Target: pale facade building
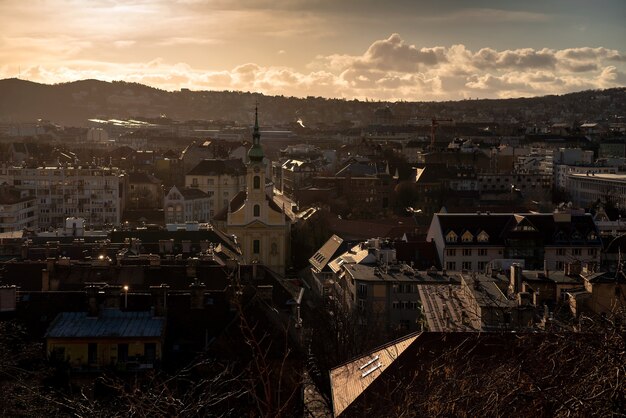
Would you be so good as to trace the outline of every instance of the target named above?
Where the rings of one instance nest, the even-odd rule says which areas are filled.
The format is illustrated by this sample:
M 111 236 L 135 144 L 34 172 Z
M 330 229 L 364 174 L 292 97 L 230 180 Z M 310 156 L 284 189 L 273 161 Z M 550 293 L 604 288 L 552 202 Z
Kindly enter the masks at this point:
M 209 220 L 217 213 L 228 205 L 228 202 L 232 199 L 240 192 L 245 190 L 246 178 L 246 168 L 241 160 L 226 160 L 209 159 L 201 161 L 185 175 L 185 187 L 197 189 L 207 194 L 209 199 Z
M 27 191 L 21 191 L 11 186 L 4 184 L 0 186 L 0 233 L 9 232 L 21 231 L 28 228 L 37 229 L 37 213 L 36 200 L 34 196 L 30 196 Z
M 574 215 L 566 213 L 553 213 L 493 214 L 492 213 L 456 214 L 438 213 L 434 215 L 427 235 L 427 241 L 434 241 L 442 267 L 448 271 L 463 270 L 481 272 L 485 272 L 493 261 L 518 261 L 527 269 L 545 268 L 549 270 L 562 270 L 568 263 L 577 262 L 599 265 L 602 245 L 598 230 L 591 215 Z
M 166 224 L 193 222 L 208 222 L 210 217 L 209 214 L 209 204 L 210 200 L 207 194 L 198 189 L 188 188 L 179 189 L 174 185 L 165 196 L 163 205 Z
M 6 182 L 20 190 L 25 191 L 36 199 L 38 224 L 40 228 L 54 228 L 61 227 L 67 217 L 83 217 L 90 226 L 101 227 L 107 225 L 119 225 L 124 207 L 126 176 L 119 168 L 92 166 L 88 167 L 63 165 L 31 168 L 0 166 L 0 182 Z
M 572 203 L 581 207 L 588 207 L 599 201 L 606 203 L 607 200 L 611 201 L 614 205 L 622 209 L 626 208 L 626 174 L 616 173 L 588 173 L 569 173 L 567 177 L 566 186 L 566 190 L 570 195 L 572 199 Z

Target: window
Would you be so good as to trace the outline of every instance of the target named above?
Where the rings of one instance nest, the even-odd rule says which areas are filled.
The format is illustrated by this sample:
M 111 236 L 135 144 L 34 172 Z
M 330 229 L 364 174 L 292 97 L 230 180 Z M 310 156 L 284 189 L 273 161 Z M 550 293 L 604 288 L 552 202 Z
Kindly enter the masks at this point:
M 260 176 L 254 176 L 253 181 L 253 188 L 255 189 L 259 189 L 260 187 Z
M 565 254 L 565 249 L 563 248 L 558 248 L 556 251 L 556 255 L 559 256 L 564 256 Z
M 557 261 L 556 264 L 556 270 L 563 270 L 564 268 L 564 262 L 562 261 Z
M 477 264 L 477 270 L 483 272 L 486 270 L 487 262 L 483 261 L 479 261 Z
M 146 363 L 153 363 L 156 359 L 156 344 L 154 343 L 145 343 L 144 346 L 144 354 Z
M 446 262 L 446 269 L 449 270 L 456 270 L 456 262 Z
M 89 343 L 88 346 L 88 364 L 97 364 L 97 344 L 95 343 Z
M 446 251 L 446 255 L 449 256 L 456 256 L 456 250 L 454 249 L 447 249 Z
M 128 361 L 128 344 L 118 344 L 117 349 L 117 361 L 120 362 L 124 362 Z
M 466 231 L 462 236 L 462 242 L 473 242 L 473 235 L 468 231 Z
M 580 256 L 582 252 L 583 251 L 579 248 L 573 248 L 572 251 L 572 255 L 575 256 Z
M 478 249 L 478 256 L 487 256 L 487 249 Z
M 588 255 L 591 256 L 595 257 L 597 254 L 597 249 L 588 249 Z
M 255 254 L 259 254 L 260 252 L 260 240 L 253 240 L 253 253 Z
M 472 262 L 470 261 L 464 261 L 466 262 L 462 262 L 462 269 L 467 270 L 472 270 Z
M 409 308 L 409 302 L 407 301 L 402 301 L 401 303 L 403 311 L 404 310 L 405 310 Z
M 367 295 L 367 284 L 360 283 L 358 287 L 358 291 L 357 294 L 362 297 L 368 296 Z
M 411 301 L 410 304 L 412 310 L 416 310 L 419 309 L 419 303 L 416 301 Z
M 472 250 L 470 249 L 463 249 L 463 256 L 471 256 L 472 254 Z
M 253 216 L 255 217 L 259 217 L 260 215 L 260 206 L 257 204 L 253 206 Z
M 400 302 L 396 300 L 392 302 L 392 308 L 395 309 L 399 309 L 400 307 Z

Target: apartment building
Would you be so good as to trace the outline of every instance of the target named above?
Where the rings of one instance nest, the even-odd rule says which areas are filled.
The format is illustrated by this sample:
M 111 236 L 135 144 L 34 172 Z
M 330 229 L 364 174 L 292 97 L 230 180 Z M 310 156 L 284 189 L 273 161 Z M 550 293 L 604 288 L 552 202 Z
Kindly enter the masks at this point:
M 210 160 L 203 160 L 187 173 L 185 177 L 185 187 L 197 189 L 207 194 L 209 199 L 209 220 L 224 207 L 228 206 L 229 201 L 233 198 L 240 192 L 245 190 L 246 183 L 246 168 L 241 160 L 222 160 L 212 159 Z
M 474 214 L 454 214 L 438 213 L 433 216 L 427 236 L 427 241 L 434 241 L 442 267 L 448 270 L 486 271 L 489 263 L 495 260 L 520 260 L 527 269 L 537 269 L 562 270 L 566 264 L 574 261 L 599 264 L 602 246 L 598 230 L 590 215 L 573 215 L 568 213 L 520 214 L 495 214 L 478 212 Z
M 36 198 L 38 224 L 39 228 L 54 228 L 63 226 L 66 217 L 77 217 L 84 218 L 90 226 L 97 227 L 108 225 L 119 225 L 124 206 L 126 176 L 119 168 L 92 166 L 79 166 L 61 165 L 63 166 L 27 167 L 12 167 L 4 166 L 0 168 L 0 183 L 4 182 Z
M 190 188 L 181 188 L 180 190 L 174 185 L 165 196 L 163 205 L 166 224 L 192 222 L 208 222 L 210 217 L 209 210 L 209 204 L 210 200 L 207 194 L 198 189 Z
M 334 310 L 336 305 L 348 312 L 357 312 L 367 326 L 374 326 L 389 330 L 415 330 L 420 326 L 421 306 L 418 285 L 423 282 L 420 278 L 420 274 L 409 265 L 396 261 L 396 251 L 392 243 L 378 238 L 359 243 L 344 251 L 342 246 L 343 240 L 334 235 L 309 260 L 311 264 L 312 287 Z
M 37 228 L 36 198 L 29 195 L 27 191 L 19 190 L 3 183 L 0 187 L 0 233 L 7 232 L 21 231 L 27 228 Z
M 581 173 L 570 172 L 567 176 L 566 186 L 565 190 L 569 193 L 572 199 L 572 203 L 581 207 L 588 207 L 599 200 L 603 202 L 610 201 L 619 208 L 626 208 L 626 174 L 618 173 L 597 173 L 593 172 Z

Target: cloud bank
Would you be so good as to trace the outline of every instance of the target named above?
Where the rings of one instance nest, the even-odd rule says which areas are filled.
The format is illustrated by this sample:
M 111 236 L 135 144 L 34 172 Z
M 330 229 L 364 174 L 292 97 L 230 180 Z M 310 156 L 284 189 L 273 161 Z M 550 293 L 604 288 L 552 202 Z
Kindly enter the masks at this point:
M 183 62 L 170 63 L 158 58 L 147 62 L 110 63 L 104 60 L 83 60 L 71 58 L 77 49 L 89 47 L 90 45 L 68 39 L 64 44 L 57 46 L 68 58 L 63 65 L 56 65 L 53 61 L 21 69 L 21 77 L 29 80 L 50 83 L 64 82 L 87 78 L 138 82 L 169 90 L 188 88 L 199 90 L 230 90 L 257 91 L 272 95 L 340 97 L 350 99 L 411 100 L 453 100 L 467 98 L 502 98 L 564 93 L 588 89 L 606 88 L 626 85 L 626 52 L 600 47 L 585 47 L 556 50 L 527 48 L 504 50 L 485 48 L 473 51 L 461 44 L 449 46 L 420 47 L 406 41 L 395 32 L 385 39 L 376 40 L 360 55 L 331 54 L 314 57 L 304 71 L 287 66 L 266 66 L 255 63 L 243 63 L 230 69 L 214 70 L 199 68 Z M 132 48 L 136 43 L 131 39 L 114 42 L 114 48 Z M 0 68 L 0 77 L 16 76 L 15 69 L 6 65 Z M 174 38 L 162 41 L 168 45 L 188 44 L 185 38 Z M 53 48 L 44 41 L 30 39 L 42 48 Z

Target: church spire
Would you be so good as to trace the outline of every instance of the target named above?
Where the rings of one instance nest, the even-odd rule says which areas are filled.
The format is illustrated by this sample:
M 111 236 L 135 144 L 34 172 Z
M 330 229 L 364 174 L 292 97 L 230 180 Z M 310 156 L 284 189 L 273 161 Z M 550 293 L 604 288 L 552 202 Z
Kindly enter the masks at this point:
M 255 122 L 253 132 L 253 141 L 252 146 L 248 152 L 248 157 L 251 162 L 261 162 L 264 157 L 263 151 L 260 144 L 260 136 L 258 120 L 258 102 L 255 106 Z
M 260 137 L 258 121 L 258 102 L 255 106 L 255 121 L 253 135 L 253 144 L 256 145 L 260 145 L 259 140 L 260 142 Z

